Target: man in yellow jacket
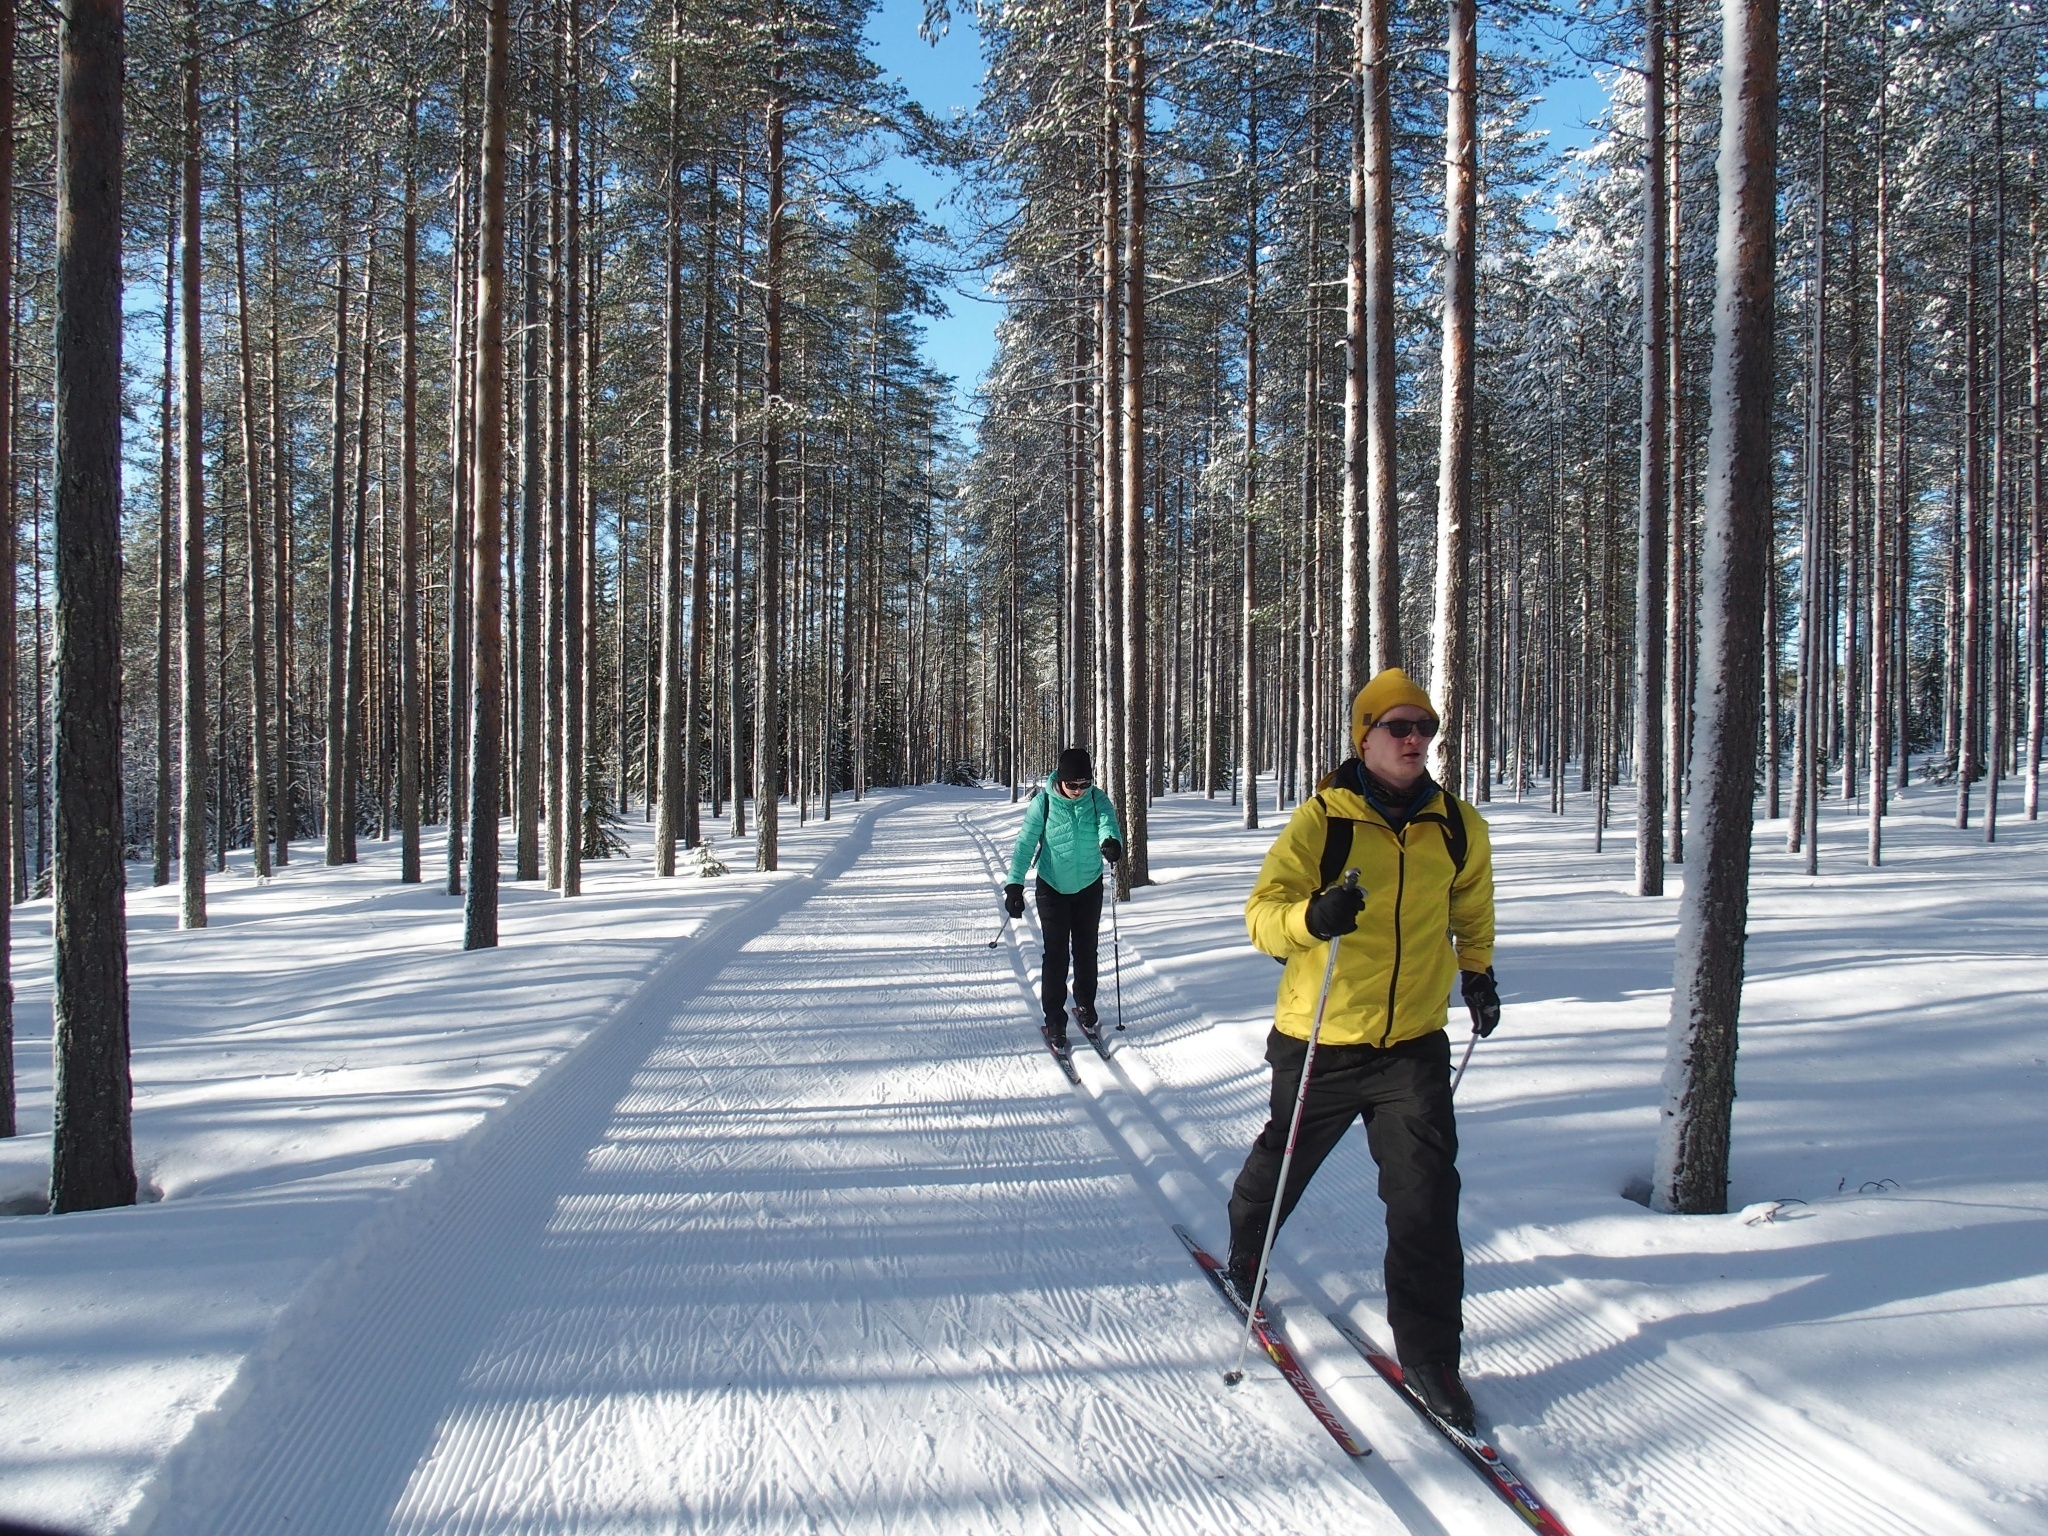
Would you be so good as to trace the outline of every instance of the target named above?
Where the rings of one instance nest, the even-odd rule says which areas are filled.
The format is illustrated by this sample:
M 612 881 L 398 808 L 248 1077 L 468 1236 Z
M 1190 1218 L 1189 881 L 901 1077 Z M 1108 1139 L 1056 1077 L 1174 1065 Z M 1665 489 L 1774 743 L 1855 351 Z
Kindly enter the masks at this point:
M 1236 1181 L 1229 1205 L 1232 1280 L 1248 1295 L 1266 1234 L 1332 939 L 1341 939 L 1280 1218 L 1283 1223 L 1312 1176 L 1357 1118 L 1364 1121 L 1388 1221 L 1385 1275 L 1389 1320 L 1405 1379 L 1433 1411 L 1469 1433 L 1475 1411 L 1459 1375 L 1463 1280 L 1447 1007 L 1452 982 L 1459 979 L 1476 1031 L 1488 1035 L 1500 1017 L 1491 963 L 1494 919 L 1491 843 L 1482 817 L 1433 782 L 1424 761 L 1439 718 L 1428 696 L 1400 669 L 1387 669 L 1361 689 L 1351 708 L 1351 739 L 1357 751 L 1296 809 L 1264 860 L 1245 912 L 1250 938 L 1261 951 L 1286 961 L 1265 1054 L 1273 1070 L 1269 1116 Z M 1359 869 L 1359 889 L 1344 889 L 1342 871 Z

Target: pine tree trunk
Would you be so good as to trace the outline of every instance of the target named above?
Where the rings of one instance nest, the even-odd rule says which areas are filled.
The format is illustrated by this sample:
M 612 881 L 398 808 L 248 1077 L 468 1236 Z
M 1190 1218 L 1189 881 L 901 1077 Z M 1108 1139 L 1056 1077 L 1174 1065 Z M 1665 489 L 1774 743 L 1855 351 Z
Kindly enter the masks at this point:
M 694 755 L 683 746 L 685 697 L 694 693 L 695 678 L 681 675 L 682 421 L 683 326 L 681 172 L 681 59 L 672 53 L 668 70 L 668 137 L 664 176 L 664 229 L 665 375 L 660 597 L 659 761 L 654 842 L 656 875 L 673 876 L 676 870 L 675 851 L 681 828 L 684 781 L 694 771 Z M 681 10 L 678 0 L 670 9 L 670 33 L 680 44 Z M 700 435 L 697 445 L 700 460 L 705 446 Z
M 1390 0 L 1362 0 L 1361 46 L 1364 52 L 1365 228 L 1366 478 L 1370 584 L 1370 674 L 1402 663 L 1398 510 L 1396 462 L 1397 399 L 1393 155 L 1389 30 Z
M 1666 359 L 1669 275 L 1665 247 L 1665 28 L 1662 0 L 1644 0 L 1644 164 L 1642 282 L 1643 323 L 1635 642 L 1636 894 L 1644 896 L 1662 895 L 1664 875 L 1665 634 L 1669 511 L 1666 486 L 1668 409 Z
M 274 558 L 271 584 L 272 634 L 274 638 L 273 716 L 276 723 L 272 812 L 274 827 L 274 868 L 284 868 L 290 863 L 290 843 L 296 827 L 290 704 L 292 641 L 291 444 L 285 425 L 281 355 L 277 219 L 270 220 L 268 253 L 270 297 L 268 335 L 269 368 L 268 376 L 271 452 L 271 550 Z
M 1438 527 L 1431 683 L 1442 716 L 1435 751 L 1439 780 L 1451 794 L 1464 791 L 1462 743 L 1467 711 L 1468 526 L 1472 515 L 1473 457 L 1474 334 L 1477 230 L 1477 79 L 1476 0 L 1450 0 L 1447 53 L 1445 284 L 1442 340 Z
M 1146 355 L 1147 88 L 1145 42 L 1146 0 L 1130 0 L 1127 65 L 1128 187 L 1125 232 L 1123 386 L 1124 643 L 1125 702 L 1124 799 L 1121 805 L 1125 854 L 1120 883 L 1126 888 L 1150 884 L 1147 833 L 1151 782 L 1150 687 L 1145 517 L 1146 458 L 1145 419 Z
M 399 695 L 398 792 L 401 848 L 401 883 L 420 882 L 421 681 L 419 673 L 418 592 L 419 547 L 418 510 L 417 357 L 417 180 L 418 102 L 408 102 L 407 156 L 402 239 L 401 474 L 398 691 Z
M 1092 632 L 1089 517 L 1090 449 L 1097 435 L 1089 429 L 1089 382 L 1094 364 L 1089 341 L 1095 330 L 1091 315 L 1095 307 L 1087 295 L 1090 265 L 1087 250 L 1078 246 L 1074 258 L 1074 346 L 1068 438 L 1071 449 L 1071 478 L 1067 507 L 1063 604 L 1066 675 L 1063 744 L 1079 744 L 1090 735 L 1089 637 Z
M 727 727 L 727 773 L 731 799 L 730 836 L 736 840 L 746 835 L 748 803 L 743 659 L 744 565 L 745 528 L 741 423 L 745 396 L 744 357 L 739 338 L 746 325 L 743 303 L 736 302 L 731 357 L 732 381 L 728 441 L 730 471 L 727 484 L 726 605 L 724 632 L 725 665 L 724 692 Z M 746 173 L 743 162 L 736 167 L 736 184 L 733 271 L 745 271 Z
M 515 726 L 513 747 L 515 880 L 538 881 L 541 877 L 540 819 L 543 805 L 544 750 L 543 569 L 546 474 L 544 455 L 544 402 L 541 360 L 544 332 L 541 304 L 541 183 L 538 173 L 539 148 L 529 145 L 522 210 L 521 264 L 523 269 L 524 336 L 521 350 L 519 515 L 516 558 L 517 578 L 512 597 L 516 625 L 513 657 Z
M 1239 655 L 1237 674 L 1238 730 L 1237 771 L 1242 797 L 1242 824 L 1248 831 L 1259 828 L 1256 757 L 1258 731 L 1257 656 L 1257 521 L 1259 430 L 1259 184 L 1258 180 L 1259 142 L 1256 85 L 1247 79 L 1247 196 L 1245 217 L 1246 281 L 1244 349 L 1244 398 Z
M 757 547 L 756 674 L 753 731 L 757 870 L 772 871 L 778 867 L 779 787 L 782 705 L 780 650 L 782 643 L 780 601 L 782 550 L 782 379 L 785 218 L 785 129 L 784 52 L 789 45 L 778 10 L 774 17 L 774 51 L 766 113 L 766 185 L 764 287 L 764 411 L 759 543 Z
M 324 806 L 326 864 L 333 866 L 347 862 L 343 832 L 344 738 L 348 609 L 347 442 L 348 307 L 350 286 L 346 231 L 336 241 L 336 290 L 334 364 L 331 415 L 331 462 L 328 533 L 326 669 L 327 695 Z
M 586 742 L 594 756 L 601 733 L 600 705 L 605 696 L 599 661 L 603 632 L 600 594 L 603 568 L 598 547 L 598 532 L 602 517 L 597 469 L 601 460 L 594 441 L 599 402 L 603 399 L 604 224 L 602 140 L 595 140 L 584 158 L 586 225 L 584 286 L 582 443 L 584 500 L 586 656 Z M 604 791 L 609 811 L 623 818 L 629 804 L 627 764 L 627 664 L 632 495 L 621 493 L 614 521 L 614 622 L 610 632 L 614 665 L 610 691 L 610 787 Z
M 707 159 L 705 178 L 707 199 L 704 234 L 700 342 L 697 371 L 697 409 L 692 470 L 690 518 L 691 531 L 688 668 L 679 727 L 682 734 L 681 773 L 682 835 L 686 846 L 697 847 L 703 840 L 700 810 L 701 779 L 715 759 L 703 725 L 713 681 L 707 676 L 709 631 L 713 620 L 710 598 L 712 498 L 704 482 L 711 457 L 712 407 L 712 370 L 715 344 L 718 181 L 715 166 Z
M 1123 642 L 1123 434 L 1121 353 L 1122 117 L 1124 88 L 1119 78 L 1121 47 L 1117 0 L 1104 0 L 1102 93 L 1098 145 L 1101 196 L 1097 246 L 1098 304 L 1096 400 L 1101 448 L 1098 469 L 1096 530 L 1101 554 L 1097 565 L 1096 610 L 1101 620 L 1095 631 L 1098 692 L 1095 749 L 1097 773 L 1120 805 L 1126 804 Z
M 464 62 L 458 142 L 461 159 L 457 174 L 456 205 L 450 264 L 451 312 L 449 404 L 450 520 L 447 610 L 447 672 L 445 782 L 445 894 L 463 894 L 466 858 L 465 825 L 468 809 L 472 590 L 469 584 L 473 538 L 470 492 L 474 468 L 472 422 L 475 341 L 477 337 L 468 216 L 473 203 L 469 170 L 471 103 L 468 66 L 471 11 L 465 7 L 460 25 L 460 52 Z
M 1870 536 L 1871 553 L 1868 716 L 1868 782 L 1867 863 L 1873 868 L 1881 865 L 1883 820 L 1887 810 L 1889 733 L 1886 728 L 1890 696 L 1889 678 L 1891 613 L 1889 599 L 1887 408 L 1889 391 L 1891 239 L 1887 125 L 1886 26 L 1881 16 L 1877 32 L 1877 81 L 1874 111 L 1875 213 L 1875 339 L 1873 449 Z
M 1863 557 L 1861 508 L 1864 397 L 1862 391 L 1863 330 L 1861 211 L 1852 192 L 1849 201 L 1846 346 L 1843 369 L 1847 411 L 1845 493 L 1839 517 L 1830 507 L 1831 570 L 1841 573 L 1830 584 L 1831 642 L 1829 656 L 1841 658 L 1827 670 L 1833 739 L 1841 759 L 1841 799 L 1844 810 L 1859 796 L 1857 763 L 1861 673 Z
M 123 72 L 124 43 L 121 0 L 70 0 L 59 24 L 56 191 L 55 498 L 56 575 L 55 742 L 57 855 L 53 876 L 53 1131 L 50 1208 L 55 1213 L 132 1204 L 137 1194 L 132 1144 L 119 730 L 110 723 L 110 702 L 120 699 L 120 523 Z
M 543 426 L 545 444 L 543 554 L 545 677 L 541 709 L 544 762 L 541 779 L 545 816 L 544 878 L 551 889 L 560 889 L 565 844 L 575 831 L 560 790 L 564 787 L 567 719 L 564 706 L 568 684 L 566 547 L 568 514 L 563 496 L 566 351 L 564 300 L 564 205 L 562 180 L 564 152 L 563 61 L 559 27 L 555 29 L 547 155 L 546 399 Z
M 1299 774 L 1298 800 L 1315 783 L 1330 718 L 1323 683 L 1329 661 L 1324 651 L 1324 545 L 1322 511 L 1324 449 L 1323 350 L 1325 300 L 1322 295 L 1323 250 L 1322 213 L 1325 120 L 1320 93 L 1325 89 L 1324 18 L 1311 20 L 1309 80 L 1318 97 L 1309 114 L 1307 179 L 1310 195 L 1305 213 L 1306 276 L 1309 297 L 1304 318 L 1302 417 L 1304 425 L 1298 541 L 1302 583 L 1295 621 L 1296 662 L 1293 680 L 1297 700 L 1290 773 Z M 1165 476 L 1159 474 L 1155 518 L 1155 561 L 1164 568 L 1167 512 Z M 1165 669 L 1161 669 L 1159 743 L 1166 736 Z M 1349 677 L 1349 661 L 1340 669 Z
M 1350 139 L 1345 278 L 1345 370 L 1340 497 L 1341 540 L 1340 605 L 1340 652 L 1337 685 L 1341 711 L 1369 676 L 1366 646 L 1369 632 L 1366 520 L 1367 264 L 1366 100 L 1368 89 L 1367 59 L 1372 56 L 1367 27 L 1373 0 L 1359 0 L 1355 24 L 1350 106 Z
M 587 699 L 590 687 L 586 601 L 586 532 L 582 477 L 582 304 L 580 64 L 580 0 L 568 0 L 562 11 L 561 49 L 567 53 L 566 175 L 564 189 L 565 246 L 562 345 L 558 348 L 559 386 L 562 404 L 558 420 L 561 481 L 563 663 L 561 775 L 559 789 L 563 830 L 558 872 L 563 897 L 580 895 L 582 831 L 585 798 Z
M 1757 713 L 1761 656 L 1760 591 L 1765 572 L 1772 503 L 1770 426 L 1777 134 L 1777 6 L 1774 0 L 1730 0 L 1723 12 L 1722 117 L 1715 338 L 1705 528 L 1701 547 L 1703 632 L 1696 696 L 1698 774 L 1692 816 L 1699 856 L 1681 903 L 1665 1074 L 1666 1099 L 1653 1179 L 1653 1201 L 1660 1210 L 1704 1215 L 1725 1210 L 1754 810 Z
M 253 350 L 250 330 L 245 228 L 240 147 L 240 84 L 236 82 L 233 110 L 233 183 L 237 321 L 239 342 L 241 429 L 244 470 L 248 611 L 251 750 L 250 767 L 252 867 L 257 879 L 270 876 L 269 810 L 272 767 L 269 728 L 267 602 L 264 537 L 265 510 L 261 493 L 257 440 Z
M 178 523 L 177 438 L 175 430 L 178 280 L 177 247 L 182 201 L 178 185 L 181 165 L 169 166 L 171 188 L 166 224 L 163 305 L 163 362 L 159 414 L 160 466 L 156 601 L 156 666 L 155 797 L 153 821 L 153 884 L 160 887 L 170 883 L 176 776 L 173 743 L 174 702 L 173 685 Z M 12 481 L 4 482 L 12 510 Z M 18 775 L 10 770 L 7 777 L 11 789 Z M 18 555 L 8 563 L 10 572 L 18 566 Z M 7 242 L 10 259 L 15 245 L 11 238 Z M 10 514 L 10 538 L 17 525 Z
M 342 826 L 342 863 L 358 862 L 357 836 L 364 765 L 365 703 L 368 657 L 368 486 L 371 455 L 370 428 L 373 392 L 376 228 L 372 222 L 366 240 L 363 305 L 360 320 L 360 370 L 354 493 L 348 566 L 341 804 Z
M 1666 346 L 1667 468 L 1665 489 L 1669 507 L 1666 540 L 1668 571 L 1664 656 L 1666 712 L 1665 791 L 1668 820 L 1667 859 L 1672 865 L 1684 862 L 1684 808 L 1691 740 L 1690 656 L 1693 643 L 1687 516 L 1687 449 L 1683 360 L 1685 342 L 1682 255 L 1683 222 L 1680 172 L 1683 147 L 1684 35 L 1680 0 L 1667 0 L 1669 38 L 1666 146 L 1666 187 L 1667 303 Z M 1777 651 L 1770 652 L 1773 691 L 1777 680 Z
M 16 19 L 12 6 L 0 9 L 0 129 L 0 503 L 9 510 L 0 523 L 0 670 L 0 765 L 11 764 L 17 757 L 13 716 L 17 684 L 17 589 L 16 526 L 12 515 L 13 459 L 16 389 L 13 364 L 15 123 Z M 11 961 L 12 889 L 0 889 L 0 1139 L 17 1135 L 17 1090 L 15 1070 L 14 992 Z M 11 775 L 0 766 L 0 880 L 12 868 L 15 827 Z
M 1895 554 L 1892 591 L 1893 605 L 1900 618 L 1894 629 L 1892 722 L 1897 747 L 1895 788 L 1908 789 L 1911 761 L 1911 704 L 1910 629 L 1907 619 L 1910 609 L 1912 560 L 1911 497 L 1911 467 L 1908 449 L 1909 412 L 1910 348 L 1901 346 L 1895 359 L 1899 377 L 1894 435 L 1895 470 L 1893 548 Z
M 502 735 L 502 494 L 504 426 L 504 380 L 505 179 L 509 23 L 508 0 L 488 0 L 485 119 L 482 149 L 482 210 L 476 291 L 478 336 L 474 417 L 473 546 L 471 552 L 472 640 L 468 864 L 464 949 L 495 947 L 498 939 L 498 830 Z
M 1795 751 L 1792 849 L 1803 850 L 1805 873 L 1815 875 L 1818 869 L 1818 807 L 1826 777 L 1825 692 L 1822 673 L 1832 671 L 1832 654 L 1827 645 L 1824 608 L 1830 587 L 1824 583 L 1828 483 L 1827 472 L 1829 404 L 1827 302 L 1829 286 L 1830 140 L 1827 18 L 1822 15 L 1819 108 L 1820 129 L 1818 168 L 1814 197 L 1814 271 L 1810 302 L 1811 332 L 1807 397 L 1804 527 L 1801 554 L 1802 581 L 1799 722 Z
M 1992 335 L 1990 348 L 1991 416 L 1988 448 L 1990 461 L 1988 508 L 1990 547 L 1986 561 L 1988 597 L 1985 620 L 1985 752 L 1984 842 L 1991 843 L 1997 839 L 1999 786 L 2005 768 L 2007 707 L 2004 531 L 2006 526 L 2005 459 L 2006 285 L 2005 281 L 2006 175 L 2003 123 L 2004 79 L 1994 79 L 1994 195 Z
M 206 571 L 200 286 L 201 282 L 199 60 L 196 0 L 188 8 L 187 43 L 190 50 L 182 68 L 184 124 L 181 231 L 181 478 L 180 533 L 182 639 L 180 661 L 182 727 L 180 761 L 180 928 L 190 929 L 207 926 L 205 876 L 208 822 L 208 761 L 205 650 L 205 581 Z
M 1979 296 L 1975 186 L 1970 193 L 1965 314 L 1966 329 L 1962 457 L 1964 461 L 1960 510 L 1960 618 L 1957 654 L 1956 827 L 1968 827 L 1972 786 L 1981 754 L 1980 715 L 1983 687 L 1981 679 L 1982 623 L 1982 555 L 1979 438 L 1980 417 L 1978 320 Z
M 2042 650 L 2042 536 L 2044 532 L 2042 484 L 2042 222 L 2040 218 L 2040 184 L 2036 151 L 2028 153 L 2028 414 L 2032 420 L 2032 472 L 2028 477 L 2028 627 L 2025 631 L 2025 668 L 2028 672 L 2028 762 L 2024 763 L 2028 785 L 2028 821 L 2039 819 L 2042 802 L 2042 728 L 2048 691 L 2042 683 L 2042 668 L 2048 661 Z M 1902 738 L 1897 753 L 1905 757 L 1905 742 Z
M 220 525 L 220 556 L 215 568 L 215 590 L 214 705 L 209 714 L 215 740 L 209 758 L 210 823 L 213 868 L 224 873 L 234 795 L 230 780 L 232 761 L 228 745 L 228 722 L 230 711 L 228 688 L 230 642 L 228 628 L 231 523 L 224 510 Z M 225 486 L 220 497 L 225 508 Z
M 1764 712 L 1764 759 L 1763 770 L 1766 820 L 1776 820 L 1780 815 L 1782 753 L 1781 724 L 1783 701 L 1781 694 L 1782 650 L 1782 616 L 1780 555 L 1774 519 L 1767 556 L 1764 602 L 1765 649 Z M 1679 666 L 1676 656 L 1667 658 L 1671 669 Z

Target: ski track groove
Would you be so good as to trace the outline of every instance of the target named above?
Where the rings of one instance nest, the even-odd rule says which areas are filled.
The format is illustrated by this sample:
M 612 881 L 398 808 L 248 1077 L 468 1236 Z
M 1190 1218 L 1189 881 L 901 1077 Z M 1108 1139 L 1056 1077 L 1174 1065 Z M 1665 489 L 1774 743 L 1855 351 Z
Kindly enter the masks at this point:
M 1864 1536 L 1989 1531 L 1981 1522 L 1786 1409 L 1749 1400 L 1741 1385 L 1677 1347 L 1640 1342 L 1629 1318 L 1539 1259 L 1515 1258 L 1468 1232 L 1492 1221 L 1484 1200 L 1467 1189 L 1467 1365 L 1485 1416 L 1509 1429 L 1500 1446 L 1571 1524 L 1573 1505 L 1589 1503 L 1627 1530 L 1709 1536 L 1853 1530 Z M 1244 1150 L 1267 1112 L 1264 1058 L 1232 1041 L 1220 1041 L 1199 1008 L 1132 950 L 1123 955 L 1124 1034 L 1108 1068 L 1142 1114 L 1216 1196 L 1215 1226 Z M 1355 1311 L 1384 1344 L 1388 1338 L 1379 1273 L 1384 1237 L 1374 1172 L 1358 1137 L 1327 1162 L 1275 1252 L 1315 1310 Z M 986 858 L 999 859 L 1000 844 L 981 823 L 998 819 L 985 815 L 975 825 Z M 1740 1469 L 1737 1495 L 1714 1469 Z M 1038 969 L 1027 953 L 1021 967 L 1033 985 Z M 1580 1486 L 1560 1482 L 1560 1465 L 1569 1466 Z
M 279 1349 L 226 1421 L 175 1468 L 149 1534 L 468 1536 L 514 1531 L 1130 1532 L 1395 1531 L 1397 1522 L 1285 1397 L 1220 1389 L 1212 1353 L 1225 1333 L 1208 1290 L 1036 1041 L 1007 956 L 989 950 L 979 906 L 956 898 L 986 882 L 950 795 L 870 810 L 817 869 L 737 911 L 711 945 L 690 944 L 612 1021 L 489 1125 L 475 1146 Z

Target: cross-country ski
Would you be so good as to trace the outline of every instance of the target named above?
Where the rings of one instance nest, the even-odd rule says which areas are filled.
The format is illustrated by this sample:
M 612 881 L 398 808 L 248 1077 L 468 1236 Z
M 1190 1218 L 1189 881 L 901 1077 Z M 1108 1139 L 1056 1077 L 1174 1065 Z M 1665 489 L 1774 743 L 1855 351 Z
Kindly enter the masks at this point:
M 1569 1532 L 1506 1459 L 1483 1438 L 1443 1419 L 1406 1384 L 1401 1366 L 1349 1318 L 1333 1311 L 1328 1320 L 1415 1412 L 1437 1430 L 1530 1528 L 1547 1536 L 1570 1536 Z
M 1309 1372 L 1303 1365 L 1262 1305 L 1254 1315 L 1225 1274 L 1224 1268 L 1185 1227 L 1177 1225 L 1173 1229 L 1191 1257 L 1239 1321 L 1246 1323 L 1265 1354 L 1319 1423 L 1348 1455 L 1361 1458 L 1370 1454 L 1370 1448 L 1334 1410 Z

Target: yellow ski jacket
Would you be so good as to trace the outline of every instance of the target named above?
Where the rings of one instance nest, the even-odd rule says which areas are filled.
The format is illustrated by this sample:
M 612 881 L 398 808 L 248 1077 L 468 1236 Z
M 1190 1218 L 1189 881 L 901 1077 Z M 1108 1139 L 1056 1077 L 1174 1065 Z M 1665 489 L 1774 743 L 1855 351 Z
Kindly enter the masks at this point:
M 1495 926 L 1490 838 L 1484 821 L 1470 804 L 1456 802 L 1467 846 L 1462 871 L 1453 862 L 1446 792 L 1440 790 L 1397 832 L 1363 797 L 1352 774 L 1340 769 L 1317 794 L 1298 806 L 1268 852 L 1246 906 L 1246 927 L 1256 948 L 1286 962 L 1276 1001 L 1275 1026 L 1283 1033 L 1306 1040 L 1311 1032 L 1329 949 L 1305 926 L 1309 900 L 1317 892 L 1329 823 L 1334 816 L 1354 823 L 1345 868 L 1357 867 L 1367 899 L 1356 932 L 1342 937 L 1320 1039 L 1329 1044 L 1385 1046 L 1444 1028 L 1452 985 L 1459 970 L 1486 970 L 1491 963 Z

